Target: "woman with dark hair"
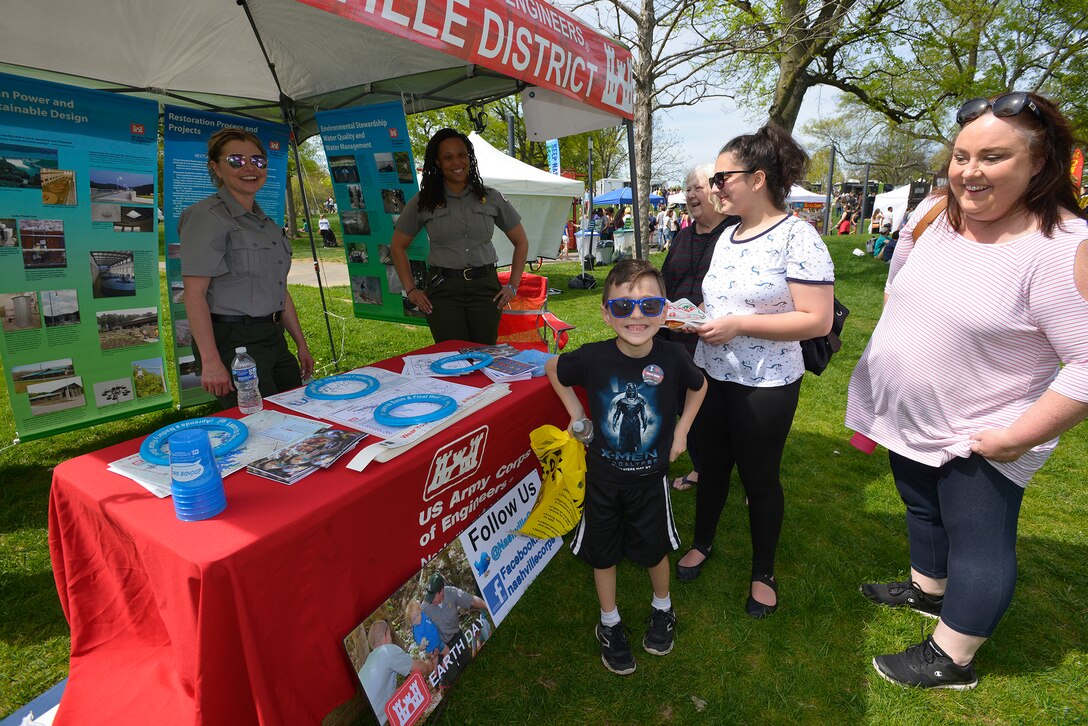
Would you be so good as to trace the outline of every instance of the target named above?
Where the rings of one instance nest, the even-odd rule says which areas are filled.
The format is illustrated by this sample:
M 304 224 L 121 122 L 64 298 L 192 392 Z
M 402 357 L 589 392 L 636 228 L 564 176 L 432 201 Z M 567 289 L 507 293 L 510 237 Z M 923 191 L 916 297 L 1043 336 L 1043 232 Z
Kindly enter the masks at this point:
M 709 557 L 728 492 L 731 473 L 736 466 L 747 497 L 752 550 L 751 586 L 745 612 L 757 619 L 774 613 L 778 606 L 775 556 L 783 519 L 784 499 L 779 473 L 782 455 L 798 401 L 804 366 L 799 341 L 829 333 L 833 317 L 834 268 L 826 247 L 812 225 L 785 212 L 785 199 L 792 186 L 802 177 L 809 157 L 787 132 L 769 123 L 754 134 L 736 137 L 722 148 L 709 181 L 725 213 L 739 216 L 740 222 L 722 232 L 701 289 L 709 321 L 700 327 L 695 361 L 710 381 L 706 400 L 695 423 L 701 463 L 692 549 L 679 560 L 676 573 L 682 582 L 696 578 Z
M 1017 520 L 1026 485 L 1056 447 L 1059 435 L 1088 417 L 1088 224 L 1078 206 L 1069 174 L 1073 145 L 1071 128 L 1053 103 L 1034 93 L 1015 92 L 964 103 L 956 116 L 960 126 L 947 167 L 948 185 L 923 202 L 902 230 L 887 278 L 884 311 L 850 381 L 846 425 L 889 449 L 891 472 L 905 505 L 910 555 L 909 581 L 861 585 L 862 594 L 880 605 L 909 608 L 938 620 L 932 636 L 898 654 L 877 656 L 872 663 L 883 678 L 906 687 L 969 689 L 978 683 L 973 663 L 975 652 L 993 633 L 1011 601 L 1015 585 Z M 917 240 L 913 231 L 931 219 Z
M 483 185 L 471 141 L 459 131 L 443 127 L 432 136 L 426 148 L 420 192 L 407 202 L 396 223 L 390 246 L 393 263 L 409 302 L 425 313 L 434 341 L 462 340 L 484 344 L 495 344 L 502 309 L 515 296 L 527 256 L 528 240 L 517 211 L 499 191 Z M 427 229 L 430 245 L 427 263 L 430 276 L 425 290 L 416 286 L 407 254 L 408 246 L 423 227 Z M 500 286 L 495 265 L 498 257 L 491 239 L 496 225 L 504 232 L 514 246 L 509 284 Z
M 254 198 L 267 180 L 268 157 L 258 136 L 241 128 L 223 128 L 209 138 L 207 156 L 208 174 L 219 191 L 185 209 L 178 221 L 184 304 L 192 335 L 194 357 L 199 364 L 202 389 L 216 396 L 223 408 L 233 407 L 237 401 L 229 370 L 237 346 L 244 346 L 257 365 L 260 391 L 263 397 L 294 388 L 313 373 L 314 360 L 308 349 L 286 281 L 291 264 L 292 248 L 279 224 L 266 215 Z M 283 335 L 285 329 L 297 345 L 297 358 L 290 352 Z

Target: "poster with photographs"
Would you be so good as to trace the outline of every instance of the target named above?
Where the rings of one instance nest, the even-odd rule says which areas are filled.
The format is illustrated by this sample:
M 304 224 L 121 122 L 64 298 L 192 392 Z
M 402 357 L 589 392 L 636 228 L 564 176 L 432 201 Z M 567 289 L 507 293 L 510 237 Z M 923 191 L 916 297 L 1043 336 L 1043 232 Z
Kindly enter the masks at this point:
M 345 239 L 344 249 L 351 279 L 353 306 L 356 317 L 426 325 L 425 316 L 408 298 L 393 266 L 389 246 L 395 223 L 407 203 L 419 191 L 403 107 L 397 102 L 319 113 L 316 117 L 328 162 Z M 427 235 L 424 230 L 413 241 L 407 251 L 416 287 L 423 287 L 426 280 Z
M 161 373 L 163 354 L 158 261 L 157 148 L 158 109 L 154 102 L 0 74 L 0 193 L 0 350 L 17 436 L 27 440 L 170 406 L 170 389 Z M 158 360 L 159 383 L 139 388 L 134 363 Z
M 419 724 L 434 712 L 464 670 L 485 651 L 487 640 L 563 544 L 561 538 L 541 540 L 513 534 L 526 519 L 540 491 L 540 473 L 536 468 L 479 515 L 474 522 L 344 638 L 345 651 L 378 723 Z
M 267 180 L 255 198 L 261 209 L 278 224 L 283 223 L 286 203 L 285 197 L 289 136 L 285 125 L 167 105 L 165 109 L 163 151 L 164 240 L 166 247 L 166 275 L 170 291 L 169 310 L 174 332 L 175 374 L 179 384 L 179 406 L 185 407 L 213 400 L 199 385 L 199 371 L 195 366 L 191 332 L 185 309 L 181 243 L 178 233 L 178 220 L 186 208 L 216 193 L 216 188 L 207 173 L 207 141 L 216 131 L 226 127 L 239 127 L 254 133 L 262 142 L 268 157 Z M 130 207 L 138 201 L 146 185 L 139 179 L 131 176 L 112 180 L 101 174 L 98 182 L 102 195 L 102 205 L 116 205 L 115 231 L 126 232 L 146 222 L 131 214 Z M 190 385 L 195 374 L 197 385 Z

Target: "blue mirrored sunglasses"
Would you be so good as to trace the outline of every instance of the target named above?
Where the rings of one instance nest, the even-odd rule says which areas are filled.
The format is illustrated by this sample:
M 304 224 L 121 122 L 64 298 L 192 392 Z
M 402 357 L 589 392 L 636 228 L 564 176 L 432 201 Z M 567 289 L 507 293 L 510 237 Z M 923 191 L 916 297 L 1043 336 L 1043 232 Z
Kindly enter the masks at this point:
M 667 300 L 663 297 L 648 297 L 640 299 L 618 298 L 606 300 L 606 304 L 611 315 L 617 318 L 625 318 L 631 316 L 637 304 L 643 315 L 647 317 L 656 317 L 661 315 L 664 311 Z

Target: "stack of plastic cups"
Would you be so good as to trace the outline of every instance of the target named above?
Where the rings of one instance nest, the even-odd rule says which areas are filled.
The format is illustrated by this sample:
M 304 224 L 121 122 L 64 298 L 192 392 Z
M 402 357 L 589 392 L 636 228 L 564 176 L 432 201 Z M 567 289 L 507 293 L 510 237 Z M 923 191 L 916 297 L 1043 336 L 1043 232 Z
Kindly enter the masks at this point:
M 184 521 L 197 521 L 212 517 L 223 511 L 227 504 L 221 474 L 212 452 L 210 440 L 207 431 L 198 429 L 179 431 L 168 438 L 171 474 L 171 492 L 177 518 Z

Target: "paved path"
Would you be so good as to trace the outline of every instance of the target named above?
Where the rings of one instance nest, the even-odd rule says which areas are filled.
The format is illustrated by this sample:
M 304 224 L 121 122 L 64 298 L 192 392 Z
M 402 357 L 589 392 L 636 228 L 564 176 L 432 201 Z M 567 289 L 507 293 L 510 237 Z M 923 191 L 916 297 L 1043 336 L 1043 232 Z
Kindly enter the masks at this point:
M 321 261 L 319 269 L 322 276 L 322 284 L 327 287 L 336 286 L 349 286 L 349 280 L 347 264 L 343 262 Z M 305 285 L 317 288 L 317 281 L 312 258 L 293 260 L 288 279 L 289 284 Z

